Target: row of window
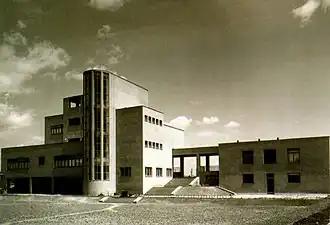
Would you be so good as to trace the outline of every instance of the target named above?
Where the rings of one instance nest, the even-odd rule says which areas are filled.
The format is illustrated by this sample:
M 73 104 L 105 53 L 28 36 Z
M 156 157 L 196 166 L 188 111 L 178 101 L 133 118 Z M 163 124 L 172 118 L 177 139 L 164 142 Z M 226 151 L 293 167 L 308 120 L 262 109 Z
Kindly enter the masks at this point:
M 131 177 L 132 174 L 131 167 L 120 167 L 120 176 L 123 177 Z M 153 172 L 152 167 L 145 167 L 145 177 L 151 177 L 153 176 Z M 156 168 L 156 177 L 163 177 L 163 168 Z M 172 169 L 170 168 L 166 168 L 166 177 L 172 177 Z
M 149 141 L 145 141 L 145 148 L 150 148 L 163 150 L 163 144 Z
M 79 167 L 83 166 L 83 160 L 81 157 L 71 156 L 55 156 L 54 159 L 54 166 L 55 168 L 68 167 Z M 29 169 L 30 158 L 17 158 L 15 159 L 8 159 L 7 162 L 7 169 L 10 170 L 25 169 Z M 44 166 L 46 161 L 46 160 L 45 156 L 39 156 L 38 159 L 38 165 L 40 166 Z
M 59 124 L 61 125 L 57 125 L 51 126 L 51 133 L 52 135 L 63 134 L 63 124 Z
M 94 171 L 95 177 L 94 175 L 94 180 L 101 180 L 102 176 L 101 171 L 101 165 L 95 165 L 94 167 Z M 109 180 L 109 164 L 105 164 L 107 163 L 103 164 L 103 180 Z
M 288 173 L 287 176 L 287 182 L 290 183 L 300 183 L 301 181 L 301 177 L 300 173 Z M 250 174 L 242 174 L 242 183 L 245 184 L 254 184 L 254 176 L 253 172 L 252 174 L 248 173 Z
M 51 134 L 54 135 L 63 134 L 63 124 L 58 124 L 60 125 L 52 125 L 51 128 Z M 81 124 L 81 120 L 78 116 L 77 118 L 72 118 L 68 120 L 69 126 L 77 126 Z
M 82 167 L 83 165 L 83 159 L 79 158 L 75 158 L 77 159 L 65 159 L 55 160 L 54 165 L 55 163 L 55 168 L 59 168 L 76 167 Z
M 151 123 L 154 124 L 161 126 L 163 126 L 163 124 L 162 120 L 154 118 L 150 116 L 145 115 L 145 122 Z
M 288 163 L 293 164 L 299 164 L 300 162 L 300 149 L 298 148 L 288 148 L 287 151 L 287 155 Z M 264 155 L 264 164 L 276 164 L 277 162 L 276 149 L 267 149 L 263 151 Z M 245 164 L 254 164 L 254 151 L 252 150 L 243 150 L 242 153 L 242 163 Z

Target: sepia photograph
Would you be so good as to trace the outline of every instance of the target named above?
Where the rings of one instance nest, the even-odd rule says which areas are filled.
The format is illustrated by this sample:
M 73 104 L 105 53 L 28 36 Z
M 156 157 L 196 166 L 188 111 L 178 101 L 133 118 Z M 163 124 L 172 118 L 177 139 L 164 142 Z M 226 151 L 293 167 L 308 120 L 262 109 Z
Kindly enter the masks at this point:
M 70 0 L 0 0 L 0 225 L 100 225 L 330 225 L 330 11 L 330 0 Z

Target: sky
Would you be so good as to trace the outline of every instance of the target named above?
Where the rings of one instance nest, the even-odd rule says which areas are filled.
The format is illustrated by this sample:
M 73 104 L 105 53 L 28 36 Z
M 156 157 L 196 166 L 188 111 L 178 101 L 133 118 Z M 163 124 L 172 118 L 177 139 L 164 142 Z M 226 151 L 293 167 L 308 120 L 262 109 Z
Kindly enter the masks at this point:
M 103 66 L 149 89 L 150 106 L 164 112 L 166 122 L 185 129 L 185 147 L 202 146 L 234 141 L 330 135 L 330 108 L 329 104 L 330 90 L 329 62 L 330 54 L 330 13 L 325 12 L 330 0 L 288 0 L 284 1 L 256 0 L 236 0 L 226 1 L 220 0 L 69 0 L 7 0 L 0 2 L 0 9 L 4 9 L 0 16 L 0 101 L 0 147 L 26 145 L 43 143 L 44 127 L 44 117 L 62 113 L 62 98 L 73 95 L 82 94 L 82 72 L 89 67 Z

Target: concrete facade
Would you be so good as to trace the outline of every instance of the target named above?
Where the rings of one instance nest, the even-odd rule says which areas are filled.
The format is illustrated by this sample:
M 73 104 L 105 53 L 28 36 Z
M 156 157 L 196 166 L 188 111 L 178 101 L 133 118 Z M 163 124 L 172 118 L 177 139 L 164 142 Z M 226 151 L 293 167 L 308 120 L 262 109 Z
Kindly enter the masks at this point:
M 220 166 L 219 180 L 221 185 L 237 192 L 250 192 L 267 193 L 267 186 L 266 173 L 274 174 L 274 192 L 290 192 L 329 193 L 329 170 L 330 166 L 329 161 L 329 137 L 314 137 L 312 138 L 302 138 L 266 141 L 244 142 L 223 144 L 219 144 Z M 264 164 L 264 150 L 271 149 L 276 150 L 276 163 L 272 164 Z M 242 151 L 247 150 L 253 151 L 253 164 L 242 164 Z M 289 163 L 288 150 L 300 150 L 299 162 Z M 288 173 L 296 173 L 300 174 L 300 182 L 294 183 L 288 183 Z M 243 183 L 242 178 L 243 174 L 253 174 L 255 180 L 251 183 Z
M 148 107 L 148 90 L 114 73 L 103 70 L 86 70 L 83 76 L 83 95 L 71 96 L 63 99 L 63 114 L 45 117 L 45 145 L 31 146 L 16 148 L 7 148 L 2 150 L 2 168 L 9 187 L 14 181 L 17 187 L 26 187 L 21 190 L 14 190 L 18 192 L 42 192 L 53 193 L 57 192 L 66 193 L 73 191 L 68 186 L 77 187 L 75 191 L 94 196 L 102 194 L 107 195 L 122 191 L 139 194 L 144 193 L 154 186 L 165 185 L 172 177 L 172 146 L 183 146 L 184 140 L 183 131 L 174 127 L 166 126 L 163 121 L 163 113 Z M 145 167 L 153 167 L 153 173 L 151 177 L 145 177 Z M 159 168 L 162 168 L 162 174 L 156 177 L 156 169 L 159 174 Z M 37 190 L 42 186 L 51 187 L 46 190 Z M 36 159 L 43 165 L 35 167 Z M 151 146 L 145 147 L 145 141 L 151 142 Z M 65 163 L 61 167 L 57 163 Z M 64 186 L 58 186 L 61 182 Z M 122 173 L 123 168 L 127 169 Z
M 14 180 L 19 180 L 26 179 L 27 183 L 26 189 L 27 193 L 42 193 L 46 192 L 53 193 L 62 193 L 61 190 L 56 190 L 56 180 L 64 176 L 70 178 L 70 177 L 82 182 L 83 172 L 83 164 L 81 163 L 83 159 L 83 146 L 81 142 L 77 142 L 73 143 L 63 143 L 40 145 L 22 147 L 6 148 L 2 149 L 2 172 L 3 170 L 7 181 Z M 69 159 L 65 161 L 63 159 L 63 165 L 54 166 L 55 161 L 57 157 Z M 38 179 L 42 178 L 49 181 L 39 185 L 33 185 L 33 181 Z M 82 187 L 77 186 L 76 189 L 77 193 L 82 194 Z M 43 164 L 40 160 L 40 157 L 43 157 Z M 23 163 L 22 159 L 26 159 Z M 75 160 L 74 164 L 71 160 Z

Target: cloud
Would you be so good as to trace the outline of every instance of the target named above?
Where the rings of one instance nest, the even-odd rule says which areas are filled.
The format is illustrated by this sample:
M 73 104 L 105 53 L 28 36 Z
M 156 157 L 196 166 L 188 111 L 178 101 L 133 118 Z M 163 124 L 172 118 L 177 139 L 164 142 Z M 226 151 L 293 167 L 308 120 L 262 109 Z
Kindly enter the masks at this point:
M 214 131 L 201 131 L 197 133 L 197 136 L 200 137 L 212 137 L 220 135 L 218 132 Z
M 74 70 L 70 71 L 69 71 L 65 73 L 65 78 L 69 80 L 83 80 L 83 76 L 82 73 L 78 72 Z
M 0 133 L 4 132 L 13 131 L 17 129 L 27 127 L 31 125 L 33 121 L 33 115 L 32 111 L 24 111 L 20 112 L 18 109 L 13 106 L 8 104 L 9 103 L 0 103 Z
M 192 123 L 192 119 L 190 118 L 188 118 L 184 116 L 179 116 L 172 120 L 168 123 L 171 126 L 173 126 L 184 130 L 188 128 L 191 124 Z
M 111 38 L 115 36 L 115 34 L 111 32 L 111 27 L 108 25 L 102 25 L 102 27 L 98 29 L 97 33 L 96 37 L 97 35 L 97 38 L 103 40 Z
M 116 11 L 120 8 L 125 4 L 125 0 L 89 0 L 89 6 L 98 10 L 107 10 L 112 12 Z
M 24 82 L 31 79 L 34 76 L 38 76 L 43 70 L 55 70 L 66 66 L 70 61 L 70 57 L 64 49 L 54 46 L 50 41 L 42 41 L 37 43 L 33 43 L 30 47 L 27 46 L 28 40 L 19 32 L 11 32 L 9 33 L 4 33 L 4 41 L 0 46 L 0 92 L 21 93 L 30 93 L 32 89 L 28 89 L 23 87 Z M 22 53 L 20 47 L 20 54 L 17 54 L 16 49 L 17 46 L 24 47 Z
M 17 21 L 17 26 L 19 29 L 23 29 L 27 27 L 27 25 L 20 20 Z
M 308 24 L 312 16 L 321 5 L 324 11 L 325 12 L 330 5 L 330 0 L 307 0 L 305 4 L 299 7 L 294 9 L 292 12 L 294 16 L 300 18 L 302 27 Z
M 240 127 L 240 124 L 238 122 L 234 121 L 231 121 L 223 126 L 226 128 L 236 128 Z
M 203 117 L 202 121 L 196 121 L 196 124 L 199 125 L 206 124 L 204 125 L 209 125 L 214 124 L 219 122 L 219 118 L 217 117 Z

